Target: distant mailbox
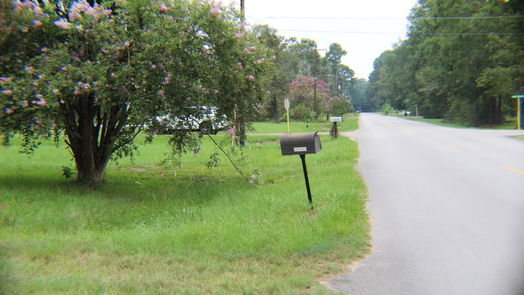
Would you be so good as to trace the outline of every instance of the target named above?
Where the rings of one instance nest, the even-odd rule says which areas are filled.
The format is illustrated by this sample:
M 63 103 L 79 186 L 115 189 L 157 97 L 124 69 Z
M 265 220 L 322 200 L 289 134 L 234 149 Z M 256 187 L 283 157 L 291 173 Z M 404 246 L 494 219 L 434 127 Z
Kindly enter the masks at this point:
M 288 135 L 281 137 L 280 142 L 281 147 L 282 155 L 300 155 L 311 154 L 319 152 L 322 148 L 321 146 L 320 137 L 317 132 L 312 133 L 304 134 L 298 134 Z
M 332 123 L 333 122 L 342 122 L 343 120 L 343 118 L 341 117 L 330 117 Z

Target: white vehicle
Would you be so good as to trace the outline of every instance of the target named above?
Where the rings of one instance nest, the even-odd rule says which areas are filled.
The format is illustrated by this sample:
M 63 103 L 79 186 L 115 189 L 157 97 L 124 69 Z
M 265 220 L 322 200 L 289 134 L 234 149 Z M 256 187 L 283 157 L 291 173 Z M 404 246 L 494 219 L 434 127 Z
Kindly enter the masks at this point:
M 182 130 L 197 131 L 203 134 L 215 134 L 219 131 L 224 130 L 229 126 L 226 116 L 217 116 L 217 107 L 201 106 L 194 106 L 188 108 L 190 114 L 186 116 L 180 116 L 166 115 L 155 117 L 155 122 L 152 123 L 159 134 L 169 134 L 176 130 Z

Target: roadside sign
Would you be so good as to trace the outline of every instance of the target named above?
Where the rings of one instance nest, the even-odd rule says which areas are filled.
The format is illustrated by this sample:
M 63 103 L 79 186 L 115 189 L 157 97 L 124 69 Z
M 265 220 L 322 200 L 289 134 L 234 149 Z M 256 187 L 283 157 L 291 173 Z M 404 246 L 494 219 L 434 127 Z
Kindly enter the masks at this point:
M 289 115 L 290 103 L 288 98 L 285 98 L 284 103 L 284 107 L 286 111 L 287 123 L 288 135 L 290 132 L 290 122 Z

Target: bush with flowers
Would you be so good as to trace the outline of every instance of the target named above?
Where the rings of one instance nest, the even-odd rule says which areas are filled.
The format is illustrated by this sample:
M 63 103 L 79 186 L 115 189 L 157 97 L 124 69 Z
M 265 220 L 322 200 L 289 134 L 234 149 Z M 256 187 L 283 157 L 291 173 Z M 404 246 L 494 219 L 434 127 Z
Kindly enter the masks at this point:
M 134 139 L 143 126 L 150 124 L 156 116 L 168 114 L 178 116 L 199 115 L 190 106 L 211 105 L 219 107 L 219 114 L 232 118 L 234 113 L 240 113 L 247 119 L 253 116 L 262 95 L 260 81 L 267 66 L 264 50 L 257 48 L 256 39 L 241 23 L 236 11 L 219 3 L 179 0 L 163 1 L 129 0 L 110 2 L 110 6 L 82 1 L 72 2 L 66 7 L 63 2 L 4 1 L 0 9 L 0 59 L 1 63 L 0 86 L 0 133 L 6 138 L 18 134 L 23 137 L 23 151 L 31 152 L 38 146 L 38 138 L 54 136 L 58 139 L 63 137 L 74 156 L 79 181 L 97 184 L 103 180 L 104 170 L 111 158 L 127 155 L 132 151 Z M 171 141 L 173 148 L 181 152 L 197 141 L 199 137 L 189 132 L 176 132 Z

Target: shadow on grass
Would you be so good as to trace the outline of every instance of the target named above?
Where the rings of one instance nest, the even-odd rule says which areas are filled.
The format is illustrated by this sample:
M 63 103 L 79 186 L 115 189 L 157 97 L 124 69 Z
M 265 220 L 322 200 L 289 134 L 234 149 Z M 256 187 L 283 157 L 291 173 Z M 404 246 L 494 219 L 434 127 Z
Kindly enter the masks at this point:
M 105 182 L 95 189 L 88 185 L 78 183 L 73 179 L 67 179 L 45 175 L 4 175 L 0 177 L 0 191 L 11 192 L 17 195 L 17 199 L 32 199 L 46 194 L 46 199 L 76 198 L 93 197 L 116 200 L 122 200 L 130 202 L 137 201 L 141 202 L 162 199 L 185 199 L 197 204 L 209 201 L 219 195 L 234 190 L 249 189 L 242 177 L 234 175 L 208 175 L 202 174 L 161 177 L 157 175 L 142 175 L 135 172 L 124 175 L 110 175 Z

